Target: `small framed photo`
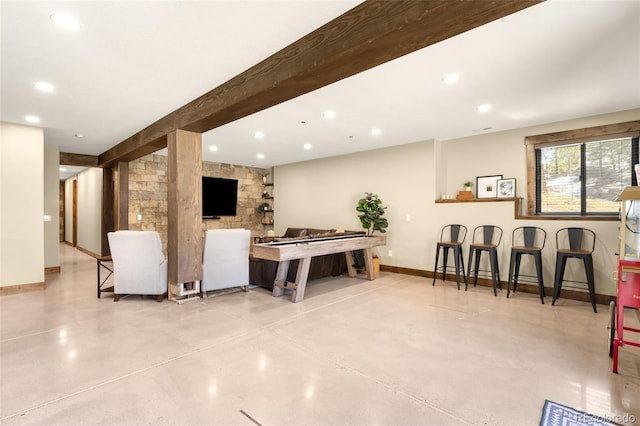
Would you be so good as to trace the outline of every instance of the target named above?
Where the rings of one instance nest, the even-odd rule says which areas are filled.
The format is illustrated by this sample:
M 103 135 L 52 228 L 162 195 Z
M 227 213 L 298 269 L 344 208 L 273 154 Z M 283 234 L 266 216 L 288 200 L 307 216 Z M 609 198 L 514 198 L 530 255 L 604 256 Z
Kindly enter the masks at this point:
M 483 198 L 497 198 L 497 184 L 499 180 L 502 180 L 503 176 L 501 175 L 492 175 L 490 176 L 480 176 L 476 178 L 476 189 L 477 193 L 476 196 L 478 199 Z
M 510 178 L 508 179 L 502 179 L 497 182 L 497 198 L 511 198 L 515 197 L 516 183 L 516 178 Z

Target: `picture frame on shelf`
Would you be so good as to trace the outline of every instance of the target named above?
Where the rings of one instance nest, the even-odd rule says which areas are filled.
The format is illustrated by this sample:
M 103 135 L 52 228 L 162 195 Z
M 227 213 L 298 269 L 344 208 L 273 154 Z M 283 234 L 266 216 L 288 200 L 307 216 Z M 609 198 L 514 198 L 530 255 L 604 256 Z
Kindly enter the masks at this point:
M 487 176 L 478 176 L 476 179 L 476 198 L 480 199 L 485 198 L 497 198 L 497 184 L 499 180 L 502 180 L 503 176 L 501 175 L 491 175 Z
M 498 180 L 497 185 L 497 198 L 514 198 L 516 191 L 516 178 L 509 178 L 507 179 L 502 179 Z

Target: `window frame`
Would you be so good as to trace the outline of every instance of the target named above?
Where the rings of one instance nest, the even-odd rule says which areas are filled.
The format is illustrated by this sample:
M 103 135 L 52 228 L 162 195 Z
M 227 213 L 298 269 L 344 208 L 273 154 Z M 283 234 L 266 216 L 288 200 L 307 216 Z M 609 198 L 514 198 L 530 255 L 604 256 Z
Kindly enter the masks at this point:
M 546 147 L 570 145 L 622 137 L 640 138 L 640 120 L 626 122 L 578 129 L 524 137 L 525 141 L 527 161 L 527 202 L 526 209 L 528 218 L 540 219 L 587 220 L 618 220 L 617 214 L 584 214 L 578 213 L 554 214 L 536 212 L 536 149 Z

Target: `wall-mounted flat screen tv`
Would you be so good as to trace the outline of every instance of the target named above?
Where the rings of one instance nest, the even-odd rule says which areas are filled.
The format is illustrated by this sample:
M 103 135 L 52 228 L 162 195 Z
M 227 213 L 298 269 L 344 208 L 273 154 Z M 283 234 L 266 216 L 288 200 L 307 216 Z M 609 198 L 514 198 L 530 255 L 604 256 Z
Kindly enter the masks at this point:
M 220 216 L 235 216 L 237 212 L 237 204 L 238 180 L 213 177 L 202 177 L 202 215 L 204 219 L 218 218 Z

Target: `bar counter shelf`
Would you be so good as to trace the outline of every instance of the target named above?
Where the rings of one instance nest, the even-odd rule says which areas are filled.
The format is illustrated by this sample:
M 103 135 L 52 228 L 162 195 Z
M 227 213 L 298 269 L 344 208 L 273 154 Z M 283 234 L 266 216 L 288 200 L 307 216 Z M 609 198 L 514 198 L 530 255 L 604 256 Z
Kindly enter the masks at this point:
M 494 202 L 505 202 L 503 201 L 516 202 L 522 198 L 516 197 L 510 198 L 483 198 L 461 199 L 438 199 L 434 202 L 438 204 L 453 203 L 471 203 Z

